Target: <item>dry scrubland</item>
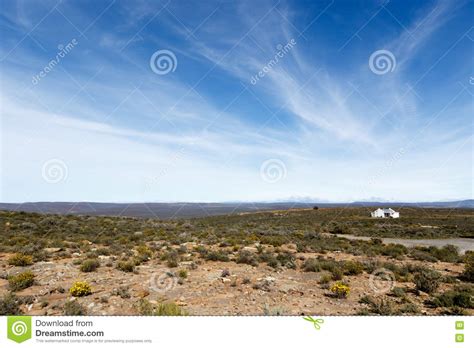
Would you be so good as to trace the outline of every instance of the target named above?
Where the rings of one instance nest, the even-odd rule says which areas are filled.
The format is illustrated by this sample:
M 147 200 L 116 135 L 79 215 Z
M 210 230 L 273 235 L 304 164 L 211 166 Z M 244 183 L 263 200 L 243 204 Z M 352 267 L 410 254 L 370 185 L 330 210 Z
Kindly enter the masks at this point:
M 44 215 L 16 212 L 0 212 L 0 314 L 55 315 L 280 315 L 322 314 L 327 315 L 373 315 L 474 314 L 474 253 L 460 254 L 455 247 L 408 248 L 397 244 L 384 245 L 379 237 L 422 238 L 474 238 L 473 210 L 401 208 L 401 220 L 375 220 L 368 217 L 369 208 L 324 208 L 221 216 L 183 220 L 138 219 L 134 218 Z M 370 241 L 352 240 L 337 237 L 333 234 L 350 234 L 372 237 Z

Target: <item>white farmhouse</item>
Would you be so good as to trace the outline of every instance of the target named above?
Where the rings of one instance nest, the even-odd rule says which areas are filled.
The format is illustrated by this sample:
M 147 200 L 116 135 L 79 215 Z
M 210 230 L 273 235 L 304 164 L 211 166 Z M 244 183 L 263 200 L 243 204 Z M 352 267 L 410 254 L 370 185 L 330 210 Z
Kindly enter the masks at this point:
M 372 212 L 371 213 L 371 217 L 376 218 L 398 218 L 400 217 L 399 212 L 397 212 L 390 208 L 385 208 L 383 209 L 379 208 Z

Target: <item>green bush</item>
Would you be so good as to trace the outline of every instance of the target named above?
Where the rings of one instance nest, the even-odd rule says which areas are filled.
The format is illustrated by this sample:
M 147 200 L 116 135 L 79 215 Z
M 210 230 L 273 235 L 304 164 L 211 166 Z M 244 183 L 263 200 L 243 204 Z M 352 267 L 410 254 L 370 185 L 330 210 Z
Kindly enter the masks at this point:
M 140 299 L 136 305 L 137 310 L 140 315 L 144 315 L 151 316 L 151 315 L 158 316 L 184 316 L 188 314 L 182 308 L 176 304 L 171 302 L 161 303 L 156 306 L 152 305 L 149 301 L 145 299 Z
M 179 257 L 180 259 L 178 252 L 174 250 L 168 252 L 161 258 L 164 260 L 166 260 L 167 266 L 170 268 L 178 267 L 179 263 Z
M 360 300 L 359 302 L 365 304 L 369 305 L 369 312 L 372 313 L 385 316 L 394 314 L 394 305 L 392 301 L 387 300 L 383 298 L 379 299 L 376 299 L 370 296 L 363 296 Z
M 456 246 L 452 245 L 446 245 L 445 247 L 439 248 L 432 247 L 430 248 L 431 252 L 431 254 L 439 260 L 444 262 L 448 262 L 453 263 L 460 261 L 459 250 Z
M 153 315 L 160 316 L 185 316 L 188 314 L 181 307 L 174 303 L 170 303 L 166 302 L 168 303 L 159 303 L 157 307 L 153 313 Z
M 139 264 L 140 264 L 147 261 L 152 258 L 153 253 L 151 249 L 147 246 L 145 245 L 141 245 L 136 248 L 137 254 L 135 257 L 136 263 Z
M 73 300 L 74 301 L 69 301 L 65 303 L 63 310 L 63 314 L 66 316 L 77 316 L 84 315 L 88 314 L 86 308 L 77 301 Z
M 422 291 L 428 293 L 432 293 L 436 291 L 440 283 L 441 278 L 441 274 L 436 271 L 424 268 L 417 272 L 414 277 L 414 282 L 418 291 Z
M 153 305 L 147 300 L 145 299 L 140 299 L 136 304 L 135 306 L 137 310 L 140 315 L 145 315 L 149 316 L 153 315 L 154 309 Z
M 229 260 L 229 258 L 227 254 L 222 251 L 210 251 L 212 252 L 208 252 L 205 256 L 205 259 L 209 261 L 217 261 L 228 262 Z
M 122 271 L 125 272 L 133 272 L 135 269 L 135 265 L 133 262 L 129 261 L 119 261 L 117 265 L 117 268 Z
M 22 302 L 15 294 L 11 293 L 7 293 L 1 298 L 0 299 L 0 315 L 4 316 L 9 315 L 19 315 L 23 314 L 20 308 L 20 306 Z
M 80 267 L 80 271 L 85 272 L 92 272 L 96 270 L 100 265 L 100 264 L 99 260 L 95 259 L 87 259 L 83 261 Z
M 236 262 L 238 263 L 247 264 L 254 266 L 257 266 L 258 264 L 257 258 L 256 258 L 255 254 L 252 253 L 248 251 L 242 251 L 238 254 Z
M 400 287 L 394 287 L 391 292 L 392 295 L 396 297 L 403 298 L 405 297 L 406 293 L 405 289 Z
M 438 260 L 437 258 L 433 256 L 428 252 L 420 250 L 414 249 L 410 251 L 410 256 L 416 260 L 422 261 L 433 262 L 437 262 Z
M 437 307 L 446 307 L 448 308 L 457 307 L 470 309 L 474 308 L 474 290 L 472 286 L 458 286 L 453 289 L 436 296 L 432 303 Z
M 292 254 L 288 252 L 283 252 L 285 253 L 279 253 L 276 258 L 279 263 L 283 266 L 287 268 L 294 269 L 296 269 L 295 258 Z
M 18 275 L 8 276 L 9 286 L 12 291 L 19 291 L 27 288 L 33 285 L 35 276 L 34 275 L 31 271 L 28 271 L 20 273 Z
M 322 269 L 319 260 L 313 258 L 309 258 L 304 262 L 303 266 L 303 270 L 306 272 L 320 272 Z
M 466 253 L 465 260 L 465 267 L 462 276 L 464 279 L 470 282 L 474 282 L 474 253 L 472 252 L 470 253 Z
M 331 275 L 327 274 L 323 274 L 320 279 L 319 282 L 319 284 L 324 285 L 329 284 L 329 282 L 330 282 L 332 278 Z
M 404 246 L 399 244 L 387 244 L 382 250 L 382 255 L 388 256 L 394 258 L 400 258 L 408 253 L 408 249 Z
M 32 256 L 26 255 L 19 253 L 17 253 L 8 259 L 8 263 L 9 265 L 18 266 L 27 266 L 33 264 L 33 260 Z
M 364 269 L 364 265 L 361 263 L 357 261 L 345 261 L 343 264 L 343 270 L 344 274 L 349 275 L 357 275 L 362 273 Z

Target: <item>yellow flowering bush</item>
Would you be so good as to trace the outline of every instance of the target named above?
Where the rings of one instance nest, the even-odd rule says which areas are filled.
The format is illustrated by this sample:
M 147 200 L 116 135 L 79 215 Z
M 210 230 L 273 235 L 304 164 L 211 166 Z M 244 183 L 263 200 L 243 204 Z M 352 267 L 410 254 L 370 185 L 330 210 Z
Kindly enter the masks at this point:
M 74 284 L 69 290 L 69 291 L 72 296 L 79 297 L 90 295 L 92 292 L 91 286 L 86 282 L 82 281 L 78 281 L 74 283 Z
M 350 287 L 347 285 L 341 282 L 336 282 L 331 286 L 330 290 L 336 297 L 341 298 L 347 298 L 349 295 L 350 291 Z

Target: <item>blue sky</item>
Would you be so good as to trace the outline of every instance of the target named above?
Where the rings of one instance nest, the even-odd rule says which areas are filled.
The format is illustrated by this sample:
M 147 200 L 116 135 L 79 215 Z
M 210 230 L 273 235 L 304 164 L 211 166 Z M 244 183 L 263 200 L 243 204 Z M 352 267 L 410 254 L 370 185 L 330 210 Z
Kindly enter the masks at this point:
M 101 201 L 105 202 L 314 200 L 319 201 L 387 200 L 422 201 L 472 198 L 474 68 L 473 63 L 473 2 L 457 1 L 238 1 L 1 1 L 0 25 L 2 39 L 0 45 L 2 139 L 1 202 L 48 201 Z M 150 59 L 158 51 L 168 55 L 169 61 Z

